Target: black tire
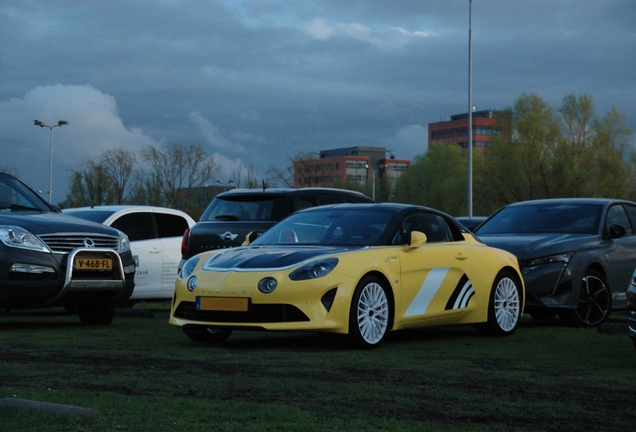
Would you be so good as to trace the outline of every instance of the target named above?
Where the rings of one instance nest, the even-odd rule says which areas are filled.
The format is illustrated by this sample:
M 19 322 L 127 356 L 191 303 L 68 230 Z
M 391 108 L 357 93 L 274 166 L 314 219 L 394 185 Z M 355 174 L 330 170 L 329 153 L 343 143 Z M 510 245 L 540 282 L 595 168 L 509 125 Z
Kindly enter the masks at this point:
M 376 277 L 372 276 L 364 276 L 356 287 L 351 304 L 349 320 L 349 336 L 355 346 L 362 348 L 373 348 L 379 345 L 387 334 L 392 315 L 387 289 L 382 281 Z
M 227 329 L 212 327 L 206 327 L 198 326 L 200 327 L 184 329 L 184 332 L 191 341 L 199 343 L 215 344 L 219 344 L 223 342 L 231 335 L 232 331 L 231 329 Z
M 78 313 L 80 321 L 83 325 L 110 325 L 114 319 L 115 313 L 115 302 L 102 302 L 94 301 L 92 302 L 81 302 L 78 306 Z
M 586 272 L 582 282 L 579 300 L 575 309 L 567 310 L 560 313 L 559 317 L 565 324 L 581 327 L 594 327 L 599 325 L 605 321 L 611 312 L 612 302 L 611 290 L 604 276 L 600 273 L 594 270 L 588 269 Z
M 521 285 L 517 277 L 507 270 L 502 270 L 497 276 L 492 286 L 488 308 L 488 321 L 476 325 L 477 330 L 482 334 L 486 336 L 507 336 L 513 334 L 516 330 L 521 315 L 522 301 L 522 294 Z

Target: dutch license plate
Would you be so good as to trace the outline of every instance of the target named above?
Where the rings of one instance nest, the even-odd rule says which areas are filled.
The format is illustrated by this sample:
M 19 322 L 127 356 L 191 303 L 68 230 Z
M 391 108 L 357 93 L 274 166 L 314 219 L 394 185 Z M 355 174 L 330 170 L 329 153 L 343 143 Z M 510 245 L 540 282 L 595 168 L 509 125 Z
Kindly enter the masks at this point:
M 110 258 L 75 258 L 75 270 L 113 270 L 113 260 Z
M 226 311 L 232 311 L 247 312 L 248 310 L 249 302 L 247 298 L 228 298 L 206 297 L 196 297 L 196 310 L 203 310 Z

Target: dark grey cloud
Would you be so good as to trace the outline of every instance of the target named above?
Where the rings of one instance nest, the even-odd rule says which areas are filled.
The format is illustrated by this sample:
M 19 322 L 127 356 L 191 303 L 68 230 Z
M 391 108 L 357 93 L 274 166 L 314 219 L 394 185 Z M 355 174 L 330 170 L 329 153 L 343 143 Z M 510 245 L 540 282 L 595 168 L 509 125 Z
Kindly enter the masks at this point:
M 397 157 L 411 158 L 426 150 L 427 124 L 467 110 L 468 74 L 468 1 L 304 0 L 136 0 L 104 2 L 0 1 L 0 148 L 7 157 L 5 164 L 16 166 L 28 183 L 39 189 L 48 189 L 48 131 L 31 126 L 35 118 L 51 123 L 63 118 L 72 124 L 54 131 L 56 197 L 62 198 L 67 182 L 67 170 L 108 148 L 125 147 L 135 150 L 145 145 L 173 141 L 201 144 L 223 164 L 225 177 L 238 166 L 254 166 L 262 175 L 271 166 L 283 166 L 287 158 L 301 152 L 356 145 L 387 146 Z M 556 107 L 567 93 L 592 94 L 599 115 L 613 106 L 628 116 L 629 125 L 636 129 L 636 59 L 636 4 L 631 0 L 575 0 L 516 2 L 505 0 L 472 0 L 473 55 L 473 103 L 478 109 L 510 107 L 521 93 L 535 93 Z

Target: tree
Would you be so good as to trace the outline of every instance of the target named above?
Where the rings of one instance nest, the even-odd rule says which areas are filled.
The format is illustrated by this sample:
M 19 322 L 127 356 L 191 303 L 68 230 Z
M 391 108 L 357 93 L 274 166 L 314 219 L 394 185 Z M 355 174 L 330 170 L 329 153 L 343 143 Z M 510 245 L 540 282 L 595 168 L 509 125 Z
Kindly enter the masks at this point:
M 137 157 L 130 151 L 123 149 L 113 149 L 106 151 L 93 160 L 88 159 L 84 161 L 79 169 L 71 171 L 70 191 L 65 200 L 59 205 L 65 207 L 74 207 L 100 205 L 123 204 L 127 202 L 130 195 L 133 191 L 136 180 L 131 184 Z
M 215 163 L 214 156 L 207 156 L 201 145 L 174 143 L 167 143 L 160 148 L 150 145 L 144 147 L 141 152 L 142 159 L 150 165 L 149 177 L 153 180 L 150 184 L 146 183 L 146 192 L 152 192 L 148 187 L 158 188 L 166 205 L 173 208 L 178 208 L 186 212 L 190 209 L 192 198 L 191 188 L 202 186 L 221 172 L 221 167 Z
M 429 206 L 454 215 L 462 215 L 466 213 L 467 191 L 467 156 L 459 146 L 434 143 L 426 153 L 416 156 L 407 171 L 403 173 L 397 181 L 395 201 L 400 202 Z
M 626 117 L 613 108 L 602 118 L 595 117 L 592 96 L 570 94 L 565 96 L 561 105 L 557 110 L 553 110 L 537 95 L 522 94 L 515 102 L 514 107 L 506 111 L 512 133 L 492 141 L 484 154 L 477 158 L 475 166 L 476 196 L 475 200 L 486 215 L 503 205 L 518 201 L 543 198 L 574 197 L 602 197 L 633 198 L 635 190 L 633 180 L 634 170 L 629 162 L 628 146 L 633 133 L 626 125 Z
M 131 195 L 135 185 L 130 183 L 133 176 L 135 166 L 137 162 L 135 154 L 125 149 L 112 149 L 103 153 L 98 160 L 104 173 L 108 177 L 111 186 L 115 204 L 124 204 Z

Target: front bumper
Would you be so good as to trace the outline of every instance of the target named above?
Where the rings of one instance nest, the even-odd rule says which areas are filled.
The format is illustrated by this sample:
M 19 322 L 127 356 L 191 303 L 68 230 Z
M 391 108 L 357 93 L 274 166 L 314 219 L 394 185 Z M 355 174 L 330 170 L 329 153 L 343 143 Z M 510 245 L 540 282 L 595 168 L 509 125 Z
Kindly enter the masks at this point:
M 322 331 L 347 334 L 348 330 L 348 320 L 350 308 L 350 300 L 356 284 L 355 280 L 334 272 L 325 277 L 313 280 L 280 282 L 276 291 L 268 294 L 260 293 L 256 287 L 259 280 L 263 277 L 262 273 L 223 273 L 206 272 L 206 279 L 200 281 L 197 289 L 193 292 L 189 292 L 186 287 L 186 280 L 177 279 L 169 323 L 178 327 L 198 326 L 253 330 Z M 247 305 L 246 310 L 206 310 L 201 299 L 241 299 Z M 274 275 L 280 281 L 284 281 L 287 275 Z M 229 290 L 219 287 L 235 287 Z
M 627 324 L 628 334 L 634 344 L 636 349 L 636 286 L 631 284 L 630 285 L 627 294 Z
M 77 248 L 67 254 L 47 253 L 22 250 L 18 253 L 14 250 L 0 252 L 0 307 L 9 308 L 21 308 L 46 307 L 66 304 L 70 300 L 76 300 L 88 297 L 97 297 L 103 301 L 126 300 L 132 294 L 134 287 L 134 261 L 130 252 L 120 255 L 111 249 L 87 248 Z M 74 259 L 78 257 L 103 259 L 108 258 L 112 260 L 113 266 L 111 270 L 99 270 L 79 271 L 74 266 Z
M 523 268 L 522 273 L 524 280 L 526 291 L 526 312 L 531 313 L 538 310 L 553 309 L 568 309 L 575 308 L 578 302 L 578 292 L 575 292 L 575 287 L 573 283 L 573 276 L 570 268 L 566 263 L 556 262 L 538 266 L 533 268 Z

